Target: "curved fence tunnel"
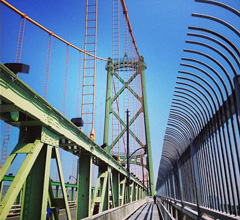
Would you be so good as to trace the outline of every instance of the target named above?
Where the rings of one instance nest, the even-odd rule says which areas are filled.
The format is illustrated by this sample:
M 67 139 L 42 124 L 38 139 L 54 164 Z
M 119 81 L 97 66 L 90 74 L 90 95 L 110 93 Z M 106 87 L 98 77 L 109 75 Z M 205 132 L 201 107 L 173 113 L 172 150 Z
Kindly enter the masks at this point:
M 240 215 L 240 135 L 240 125 L 239 116 L 240 110 L 239 99 L 240 89 L 239 85 L 240 63 L 239 42 L 234 41 L 234 37 L 239 37 L 239 23 L 234 24 L 221 18 L 206 14 L 192 13 L 192 15 L 203 26 L 197 25 L 189 26 L 189 30 L 194 31 L 188 33 L 186 42 L 187 48 L 183 50 L 185 55 L 182 59 L 173 98 L 163 144 L 163 149 L 159 167 L 156 190 L 162 204 L 172 217 L 176 215 L 175 211 L 182 212 L 195 219 L 205 215 L 212 218 L 233 219 Z M 239 18 L 240 12 L 235 8 L 221 2 L 210 0 L 196 0 L 196 2 L 215 6 L 216 10 L 222 9 L 227 10 Z M 198 213 L 194 215 L 186 210 L 186 206 Z M 208 28 L 208 21 L 217 25 Z M 228 33 L 221 31 L 221 26 L 228 29 Z M 234 35 L 233 39 L 228 37 Z

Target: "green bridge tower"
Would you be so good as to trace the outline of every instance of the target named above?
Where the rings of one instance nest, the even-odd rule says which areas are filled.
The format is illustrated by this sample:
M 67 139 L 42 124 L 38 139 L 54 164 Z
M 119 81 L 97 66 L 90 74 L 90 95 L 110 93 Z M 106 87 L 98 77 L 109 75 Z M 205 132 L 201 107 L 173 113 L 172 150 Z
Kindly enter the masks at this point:
M 104 138 L 103 142 L 107 144 L 106 145 L 105 150 L 110 153 L 112 152 L 114 146 L 126 135 L 127 129 L 127 125 L 124 121 L 125 113 L 123 109 L 122 110 L 122 105 L 118 104 L 119 108 L 113 108 L 114 104 L 124 92 L 128 91 L 134 98 L 138 100 L 140 104 L 140 108 L 136 110 L 136 113 L 130 118 L 129 127 L 130 127 L 129 132 L 130 136 L 135 140 L 140 149 L 143 148 L 146 155 L 146 169 L 148 170 L 149 178 L 149 194 L 153 196 L 155 193 L 154 182 L 154 178 L 152 158 L 151 142 L 150 133 L 147 99 L 146 89 L 145 74 L 146 65 L 143 58 L 138 61 L 131 61 L 125 54 L 124 58 L 115 62 L 110 58 L 106 67 L 107 73 L 106 103 L 105 108 L 105 115 Z M 110 140 L 111 120 L 111 115 L 121 125 L 121 129 L 118 135 L 114 139 Z M 137 120 L 140 116 L 143 117 L 144 137 L 140 137 L 135 133 L 131 127 Z M 135 80 L 138 76 L 141 83 L 141 92 L 139 95 L 130 84 Z M 113 78 L 120 81 L 121 85 L 117 91 L 115 91 L 115 94 L 112 92 L 114 88 Z M 127 159 L 126 156 L 120 155 L 116 155 L 120 164 L 125 164 Z M 119 74 L 125 71 L 130 71 L 128 78 L 124 78 Z M 119 111 L 117 113 L 116 109 Z M 130 163 L 132 162 L 130 159 Z

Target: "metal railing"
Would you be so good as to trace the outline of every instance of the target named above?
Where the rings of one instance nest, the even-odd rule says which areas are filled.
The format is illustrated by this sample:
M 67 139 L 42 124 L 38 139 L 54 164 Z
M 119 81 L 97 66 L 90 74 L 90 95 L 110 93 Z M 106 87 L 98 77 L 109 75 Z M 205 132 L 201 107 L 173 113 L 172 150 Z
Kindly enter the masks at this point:
M 186 57 L 183 57 L 175 90 L 165 135 L 156 188 L 161 201 L 173 218 L 178 218 L 174 210 L 179 210 L 193 219 L 217 218 L 222 219 L 239 219 L 240 211 L 240 141 L 240 123 L 239 119 L 240 107 L 240 78 L 239 74 L 240 66 L 239 40 L 240 32 L 238 31 L 240 12 L 236 9 L 226 4 L 210 0 L 196 0 L 196 2 L 207 3 L 203 6 L 215 8 L 212 13 L 219 11 L 217 16 L 192 13 L 193 18 L 201 19 L 201 24 L 207 27 L 192 26 L 188 28 L 194 33 L 187 33 L 190 40 L 186 40 L 188 48 L 183 50 Z M 226 21 L 221 19 L 221 14 L 227 11 L 232 16 Z

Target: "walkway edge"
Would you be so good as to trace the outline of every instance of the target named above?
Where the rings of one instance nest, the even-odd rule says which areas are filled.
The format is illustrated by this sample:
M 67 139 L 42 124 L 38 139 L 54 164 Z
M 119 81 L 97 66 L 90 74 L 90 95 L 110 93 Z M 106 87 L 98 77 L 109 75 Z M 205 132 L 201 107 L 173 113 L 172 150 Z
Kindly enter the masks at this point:
M 143 199 L 143 200 L 134 201 L 134 202 L 118 207 L 108 210 L 96 215 L 82 219 L 85 220 L 92 220 L 96 219 L 101 220 L 107 220 L 111 219 L 118 220 L 122 220 L 127 218 L 140 207 L 147 202 L 147 199 Z

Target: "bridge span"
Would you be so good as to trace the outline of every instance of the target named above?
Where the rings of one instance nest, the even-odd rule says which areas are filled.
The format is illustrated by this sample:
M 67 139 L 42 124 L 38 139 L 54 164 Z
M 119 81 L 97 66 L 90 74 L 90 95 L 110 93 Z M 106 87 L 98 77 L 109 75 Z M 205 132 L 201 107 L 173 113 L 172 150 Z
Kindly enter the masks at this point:
M 185 44 L 172 100 L 163 143 L 162 154 L 157 156 L 160 160 L 156 183 L 154 181 L 154 166 L 150 130 L 149 110 L 146 83 L 147 65 L 138 48 L 131 24 L 125 0 L 112 0 L 111 17 L 107 6 L 97 0 L 84 0 L 84 18 L 80 17 L 86 27 L 78 32 L 75 28 L 69 32 L 64 30 L 63 36 L 56 34 L 57 28 L 52 31 L 17 8 L 22 6 L 19 0 L 14 3 L 17 7 L 4 0 L 0 0 L 1 8 L 1 24 L 3 28 L 1 43 L 4 52 L 0 62 L 0 103 L 1 135 L 2 141 L 0 167 L 0 220 L 68 219 L 137 220 L 192 220 L 209 219 L 240 220 L 240 40 L 240 7 L 239 0 L 187 0 L 198 13 L 192 13 L 187 20 L 191 23 Z M 149 97 L 155 100 L 169 97 L 168 94 L 154 94 Z M 75 32 L 84 39 L 83 50 L 76 38 Z M 83 1 L 66 2 L 76 7 L 82 5 Z M 99 26 L 107 32 L 97 38 Z M 48 17 L 41 14 L 45 25 L 49 23 Z M 154 132 L 157 137 L 161 131 L 162 124 Z M 74 15 L 66 10 L 66 20 Z M 53 4 L 50 11 L 57 10 L 58 4 Z M 47 8 L 52 1 L 45 1 L 43 6 Z M 157 81 L 159 75 L 157 71 L 152 77 Z M 165 82 L 160 80 L 157 85 L 162 87 Z M 112 38 L 111 47 L 108 46 L 110 35 Z M 160 148 L 159 140 L 153 145 Z M 70 43 L 68 36 L 75 36 Z M 167 64 L 170 72 L 172 61 Z M 159 57 L 158 63 L 163 61 L 164 57 Z M 111 30 L 106 30 L 110 21 Z M 164 30 L 160 30 L 159 35 L 164 35 Z M 160 54 L 168 54 L 168 49 Z M 135 7 L 143 2 L 137 1 Z M 72 20 L 68 26 L 73 26 Z M 150 44 L 151 49 L 156 46 Z

